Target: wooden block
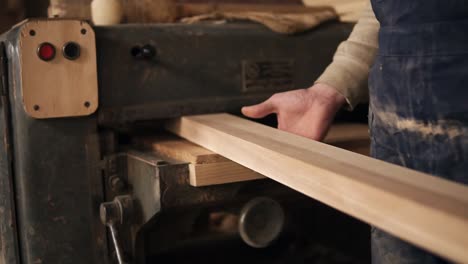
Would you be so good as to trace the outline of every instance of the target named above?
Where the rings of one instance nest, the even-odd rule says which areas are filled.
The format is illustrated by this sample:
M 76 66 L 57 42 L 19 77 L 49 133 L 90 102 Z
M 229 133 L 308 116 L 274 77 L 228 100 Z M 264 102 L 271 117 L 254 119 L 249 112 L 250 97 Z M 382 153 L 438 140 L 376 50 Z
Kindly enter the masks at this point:
M 190 165 L 190 184 L 194 186 L 203 186 L 230 183 L 265 178 L 262 175 L 230 160 L 207 149 L 180 138 L 166 135 L 164 136 L 140 139 L 141 143 L 162 155 L 174 159 L 191 163 Z
M 296 190 L 383 230 L 455 262 L 468 263 L 468 186 L 463 185 L 367 157 L 265 126 L 237 117 L 226 114 L 214 114 L 179 118 L 167 124 L 167 129 L 178 135 L 209 149 Z
M 205 186 L 238 182 L 246 181 L 265 178 L 264 176 L 241 165 L 232 161 L 227 161 L 225 162 L 206 163 L 200 164 L 190 164 L 190 184 L 193 186 Z

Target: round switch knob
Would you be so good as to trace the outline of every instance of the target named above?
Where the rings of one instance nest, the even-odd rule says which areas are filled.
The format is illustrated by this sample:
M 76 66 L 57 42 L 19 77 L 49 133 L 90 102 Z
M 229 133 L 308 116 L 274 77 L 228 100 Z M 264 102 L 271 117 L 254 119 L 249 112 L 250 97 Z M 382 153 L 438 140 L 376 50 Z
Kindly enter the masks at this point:
M 44 61 L 50 61 L 53 59 L 54 59 L 56 52 L 55 47 L 50 43 L 47 42 L 40 44 L 37 50 L 37 53 L 40 59 Z
M 151 45 L 148 44 L 143 46 L 134 46 L 131 50 L 131 54 L 134 58 L 139 59 L 147 60 L 151 60 L 155 58 L 157 54 L 157 51 L 155 47 Z
M 65 44 L 63 48 L 63 53 L 64 57 L 70 60 L 75 60 L 80 57 L 80 53 L 81 53 L 79 44 L 78 44 L 74 42 L 69 42 Z
M 154 47 L 150 45 L 144 45 L 141 50 L 141 54 L 143 58 L 147 59 L 151 59 L 152 58 L 156 55 L 156 51 Z

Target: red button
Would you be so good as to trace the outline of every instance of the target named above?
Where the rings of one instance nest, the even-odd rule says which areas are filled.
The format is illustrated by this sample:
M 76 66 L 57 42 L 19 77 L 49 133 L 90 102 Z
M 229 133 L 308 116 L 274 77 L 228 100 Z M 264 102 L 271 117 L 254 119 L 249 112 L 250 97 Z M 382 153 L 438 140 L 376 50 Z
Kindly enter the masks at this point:
M 46 42 L 39 45 L 38 50 L 37 52 L 40 59 L 45 61 L 49 61 L 53 59 L 55 57 L 56 51 L 55 47 L 51 44 Z

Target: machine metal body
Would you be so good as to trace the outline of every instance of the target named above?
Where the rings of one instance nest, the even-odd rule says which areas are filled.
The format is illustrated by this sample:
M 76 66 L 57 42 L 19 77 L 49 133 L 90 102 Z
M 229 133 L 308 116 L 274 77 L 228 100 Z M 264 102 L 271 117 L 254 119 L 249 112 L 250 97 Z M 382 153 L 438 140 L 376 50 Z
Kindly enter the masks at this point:
M 170 160 L 132 145 L 131 138 L 136 134 L 158 129 L 158 123 L 165 119 L 185 115 L 218 112 L 238 112 L 241 106 L 256 103 L 276 92 L 309 86 L 330 62 L 337 45 L 351 32 L 352 24 L 333 23 L 304 34 L 293 36 L 278 35 L 261 26 L 249 23 L 182 25 L 127 25 L 91 28 L 84 22 L 80 22 L 87 31 L 95 30 L 98 97 L 96 109 L 75 114 L 60 114 L 60 118 L 38 117 L 31 114 L 42 109 L 25 108 L 23 78 L 35 72 L 21 64 L 21 55 L 34 53 L 24 50 L 20 41 L 24 27 L 30 27 L 32 22 L 25 22 L 0 37 L 0 97 L 0 133 L 2 140 L 0 152 L 0 263 L 112 263 L 118 261 L 114 250 L 120 247 L 122 262 L 149 263 L 153 260 L 165 260 L 175 248 L 190 248 L 191 244 L 203 245 L 209 241 L 224 241 L 230 237 L 239 237 L 239 230 L 212 228 L 216 223 L 212 215 L 220 214 L 235 219 L 250 209 L 243 207 L 258 196 L 276 200 L 288 215 L 297 215 L 296 219 L 308 219 L 303 211 L 310 210 L 314 213 L 325 210 L 325 215 L 335 215 L 294 191 L 269 180 L 263 180 L 198 188 L 188 185 L 188 164 Z M 84 90 L 88 77 L 64 79 L 59 75 L 60 86 Z M 115 201 L 116 197 L 128 198 L 132 205 L 128 208 L 106 202 Z M 42 71 L 45 80 L 53 80 L 55 71 Z M 286 216 L 285 223 L 277 222 L 287 230 L 293 226 Z M 348 227 L 366 228 L 349 219 Z M 112 225 L 118 236 L 108 233 L 106 226 Z M 43 23 L 61 23 L 61 21 L 34 21 L 35 25 Z M 35 86 L 47 90 L 39 77 Z M 58 96 L 72 100 L 68 94 L 57 91 Z M 96 106 L 80 102 L 79 106 L 89 109 Z M 117 216 L 111 212 L 114 205 L 120 206 Z M 85 54 L 91 46 L 81 46 L 81 55 Z M 271 211 L 281 216 L 283 211 L 275 207 Z M 57 56 L 61 56 L 61 41 L 57 46 Z M 297 226 L 309 226 L 299 220 Z M 121 243 L 117 248 L 111 239 Z M 94 57 L 81 57 L 93 61 Z

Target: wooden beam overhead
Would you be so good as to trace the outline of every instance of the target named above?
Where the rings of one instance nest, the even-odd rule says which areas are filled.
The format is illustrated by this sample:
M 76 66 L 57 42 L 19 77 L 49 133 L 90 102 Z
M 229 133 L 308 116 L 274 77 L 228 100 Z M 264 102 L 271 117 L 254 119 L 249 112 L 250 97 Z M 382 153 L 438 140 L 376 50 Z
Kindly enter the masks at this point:
M 213 114 L 179 118 L 167 124 L 167 129 L 178 135 L 266 176 L 339 210 L 455 262 L 468 263 L 468 187 L 463 185 L 391 164 L 265 126 L 227 114 Z

